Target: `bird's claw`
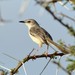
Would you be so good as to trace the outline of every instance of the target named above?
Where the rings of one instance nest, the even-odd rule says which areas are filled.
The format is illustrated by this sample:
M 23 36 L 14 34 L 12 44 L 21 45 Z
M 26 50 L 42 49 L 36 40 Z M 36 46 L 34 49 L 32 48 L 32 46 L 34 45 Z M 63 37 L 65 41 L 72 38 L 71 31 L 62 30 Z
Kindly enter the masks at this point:
M 48 53 L 49 52 L 44 52 L 44 54 L 47 58 Z

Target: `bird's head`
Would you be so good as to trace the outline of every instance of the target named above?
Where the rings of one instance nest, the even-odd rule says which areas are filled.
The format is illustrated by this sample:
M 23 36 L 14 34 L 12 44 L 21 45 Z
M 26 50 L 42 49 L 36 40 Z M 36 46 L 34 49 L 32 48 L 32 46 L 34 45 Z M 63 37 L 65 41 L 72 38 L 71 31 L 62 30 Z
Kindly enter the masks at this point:
M 18 22 L 25 23 L 26 27 L 27 25 L 30 30 L 31 27 L 38 26 L 40 25 L 33 19 L 27 19 L 23 21 L 20 21 Z

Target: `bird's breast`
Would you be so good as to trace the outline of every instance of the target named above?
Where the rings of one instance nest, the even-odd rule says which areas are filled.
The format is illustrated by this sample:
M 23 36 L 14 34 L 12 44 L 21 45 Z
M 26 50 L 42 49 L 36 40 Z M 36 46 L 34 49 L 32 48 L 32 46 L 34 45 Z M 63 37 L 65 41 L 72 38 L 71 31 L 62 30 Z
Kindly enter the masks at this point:
M 40 45 L 44 43 L 43 42 L 40 38 L 36 36 L 36 37 L 32 35 L 29 33 L 30 38 L 36 43 Z

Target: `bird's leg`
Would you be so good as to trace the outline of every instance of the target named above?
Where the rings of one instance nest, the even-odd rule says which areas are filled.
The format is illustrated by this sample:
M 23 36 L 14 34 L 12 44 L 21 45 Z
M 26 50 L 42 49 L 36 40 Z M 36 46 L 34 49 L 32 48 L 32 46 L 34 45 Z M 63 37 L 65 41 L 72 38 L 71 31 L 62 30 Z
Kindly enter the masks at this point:
M 49 44 L 48 46 L 47 44 L 47 49 L 44 53 L 47 57 L 48 54 Z
M 42 46 L 42 44 L 39 44 L 39 46 L 37 50 L 36 50 L 34 55 L 36 55 L 38 51 L 39 51 Z
M 36 60 L 36 55 L 40 48 L 39 46 L 39 48 L 35 50 L 34 55 L 33 55 Z
M 36 48 L 34 55 L 36 55 L 40 48 L 40 46 L 37 50 Z

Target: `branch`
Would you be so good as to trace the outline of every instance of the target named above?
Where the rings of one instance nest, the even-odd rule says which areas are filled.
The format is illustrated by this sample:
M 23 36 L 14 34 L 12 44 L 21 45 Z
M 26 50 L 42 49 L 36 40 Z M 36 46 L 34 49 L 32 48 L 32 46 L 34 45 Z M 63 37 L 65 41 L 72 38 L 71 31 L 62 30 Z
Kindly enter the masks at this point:
M 67 24 L 66 24 L 60 19 L 56 16 L 55 15 L 50 9 L 50 7 L 48 5 L 44 7 L 42 4 L 36 1 L 36 2 L 42 6 L 44 9 L 45 7 L 45 10 L 49 12 L 53 17 L 55 20 L 56 20 L 62 25 L 69 30 L 74 37 L 75 37 L 75 31 L 72 27 Z M 75 19 L 70 18 L 73 20 Z M 59 1 L 60 1 L 61 0 L 59 0 Z
M 16 73 L 17 71 L 18 73 L 18 69 L 23 65 L 22 62 L 25 63 L 30 60 L 32 59 L 33 61 L 33 59 L 36 60 L 38 58 L 49 58 L 47 57 L 52 58 L 55 56 L 61 56 L 66 55 L 64 53 L 60 53 L 54 52 L 56 53 L 45 55 L 46 54 L 38 55 L 33 56 L 35 55 L 32 56 L 28 56 L 26 57 L 20 62 L 18 64 L 14 69 L 11 69 L 11 74 L 9 75 L 12 75 Z
M 74 23 L 75 21 L 75 19 L 69 16 L 62 13 L 57 13 L 60 14 L 62 16 L 67 18 L 73 21 Z
M 66 25 L 63 21 L 62 23 L 62 20 L 55 16 L 53 12 L 51 11 L 49 7 L 44 8 L 53 16 L 55 20 L 56 20 L 62 25 L 66 28 L 71 32 L 72 32 L 72 34 L 75 38 L 75 30 L 67 24 Z
M 55 20 L 56 20 L 62 25 L 69 30 L 74 37 L 75 37 L 75 31 L 73 27 L 69 26 L 69 25 L 64 23 L 63 21 L 62 23 L 62 20 L 55 16 L 53 12 L 51 11 L 49 7 L 44 8 L 53 16 Z M 73 20 L 73 19 L 72 18 L 72 20 Z

